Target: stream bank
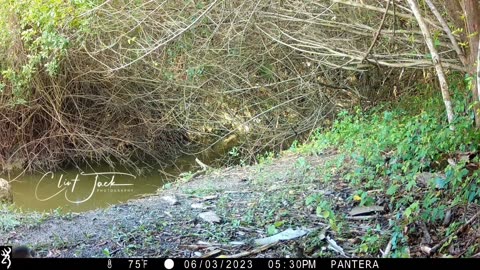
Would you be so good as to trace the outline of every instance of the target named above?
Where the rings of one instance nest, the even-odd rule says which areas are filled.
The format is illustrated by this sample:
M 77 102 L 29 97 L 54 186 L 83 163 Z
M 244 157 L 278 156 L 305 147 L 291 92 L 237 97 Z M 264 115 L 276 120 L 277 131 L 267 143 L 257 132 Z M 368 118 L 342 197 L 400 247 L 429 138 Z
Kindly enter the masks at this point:
M 240 166 L 223 169 L 211 169 L 205 174 L 189 179 L 193 174 L 186 175 L 173 183 L 167 184 L 155 194 L 104 209 L 93 210 L 78 214 L 57 212 L 45 213 L 22 213 L 3 208 L 3 218 L 0 242 L 15 245 L 27 245 L 33 248 L 40 257 L 172 257 L 237 256 L 241 254 L 246 257 L 336 257 L 375 256 L 362 251 L 362 247 L 367 243 L 371 249 L 375 246 L 383 250 L 391 248 L 391 244 L 381 241 L 373 242 L 372 230 L 381 233 L 388 232 L 390 224 L 399 214 L 389 210 L 380 191 L 372 191 L 378 203 L 377 208 L 359 208 L 356 199 L 350 200 L 354 191 L 346 182 L 339 178 L 340 172 L 334 170 L 331 164 L 338 162 L 339 152 L 333 148 L 314 155 L 309 155 L 287 152 L 277 159 L 266 159 L 260 164 L 249 166 Z M 289 240 L 257 245 L 254 241 L 278 234 L 289 229 L 309 232 Z M 423 257 L 419 243 L 412 243 L 408 256 Z M 465 235 L 466 240 L 473 235 Z
M 255 248 L 252 240 L 268 236 L 266 227 L 278 220 L 276 230 L 300 227 L 316 229 L 328 226 L 317 217 L 314 210 L 305 207 L 305 195 L 323 190 L 317 178 L 312 175 L 307 176 L 298 172 L 298 166 L 307 161 L 313 168 L 322 164 L 335 154 L 325 155 L 305 158 L 295 155 L 288 156 L 256 166 L 234 167 L 221 170 L 212 170 L 205 174 L 188 180 L 188 175 L 174 183 L 166 185 L 154 195 L 102 209 L 89 211 L 80 214 L 53 212 L 48 214 L 10 212 L 4 215 L 5 219 L 15 220 L 9 230 L 4 230 L 0 238 L 0 242 L 16 245 L 25 244 L 35 249 L 39 257 L 139 257 L 143 256 L 160 257 L 192 257 L 201 256 L 219 249 L 223 255 L 233 254 Z M 300 242 L 294 241 L 280 244 L 253 255 L 259 257 L 298 256 Z M 215 213 L 220 220 L 210 222 L 202 219 L 198 215 L 206 212 Z M 308 239 L 316 239 L 311 234 Z

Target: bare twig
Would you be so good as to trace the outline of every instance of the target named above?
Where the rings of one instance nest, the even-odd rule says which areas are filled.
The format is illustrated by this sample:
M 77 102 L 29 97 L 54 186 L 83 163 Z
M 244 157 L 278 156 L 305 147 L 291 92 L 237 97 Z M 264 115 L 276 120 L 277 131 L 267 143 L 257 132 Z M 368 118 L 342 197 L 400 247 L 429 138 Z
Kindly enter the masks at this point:
M 376 7 L 369 5 L 364 4 L 360 2 L 356 2 L 345 0 L 333 0 L 334 3 L 339 3 L 347 5 L 349 5 L 362 8 L 371 10 L 379 12 L 385 12 L 385 9 Z M 401 13 L 396 13 L 395 15 L 406 19 L 413 19 L 415 18 L 407 14 Z M 441 28 L 429 19 L 425 19 L 425 22 L 436 28 Z M 395 14 L 392 12 L 394 11 L 389 11 L 388 14 L 393 15 Z
M 386 8 L 379 26 L 377 31 L 376 32 L 374 37 L 370 46 L 363 57 L 360 62 L 363 63 L 370 53 L 374 46 L 380 34 L 381 30 L 383 27 L 386 17 L 387 14 L 389 10 L 390 1 L 387 1 Z
M 184 148 L 190 142 L 204 142 L 210 146 L 233 134 L 240 135 L 244 143 L 238 148 L 252 161 L 262 151 L 281 148 L 295 136 L 303 136 L 334 115 L 339 108 L 348 108 L 364 101 L 368 104 L 378 97 L 365 94 L 376 88 L 384 97 L 395 91 L 400 96 L 419 81 L 412 79 L 419 69 L 433 67 L 432 61 L 425 57 L 425 43 L 418 28 L 404 22 L 414 19 L 404 1 L 394 1 L 386 11 L 384 1 L 345 1 L 345 5 L 327 0 L 312 1 L 290 0 L 281 4 L 267 0 L 244 1 L 212 1 L 201 9 L 191 1 L 155 1 L 106 1 L 88 11 L 68 19 L 89 19 L 84 28 L 90 31 L 73 31 L 67 27 L 56 30 L 72 42 L 61 64 L 60 74 L 54 79 L 43 75 L 40 68 L 30 86 L 35 94 L 31 106 L 10 107 L 11 87 L 7 84 L 0 98 L 0 164 L 22 158 L 27 167 L 35 167 L 38 162 L 54 165 L 67 160 L 75 164 L 83 161 L 89 165 L 113 157 L 126 163 L 130 160 L 173 160 L 173 154 L 207 151 L 210 147 L 200 149 Z M 31 55 L 21 37 L 21 25 L 12 14 L 11 32 L 13 44 L 0 43 L 0 59 L 6 59 L 3 63 L 22 63 Z M 446 37 L 440 36 L 436 46 L 442 57 L 442 66 L 449 69 L 464 70 Z M 369 62 L 362 64 L 363 59 L 372 59 L 382 69 L 374 70 Z M 434 16 L 428 14 L 427 20 L 439 25 Z M 378 6 L 357 4 L 378 2 Z M 394 16 L 393 30 L 389 16 Z
M 446 237 L 437 244 L 431 248 L 430 253 L 431 254 L 433 254 L 440 248 L 452 237 L 456 235 L 465 230 L 465 228 L 471 224 L 474 220 L 480 216 L 480 211 L 473 216 L 464 224 L 459 228 L 452 234 Z
M 420 221 L 422 222 L 419 222 L 420 227 L 422 230 L 424 234 L 424 237 L 427 244 L 431 244 L 432 243 L 432 239 L 428 231 L 428 229 L 425 223 L 426 222 Z
M 374 219 L 379 218 L 379 215 L 371 215 L 369 216 L 349 216 L 345 217 L 346 219 L 351 220 L 370 220 Z
M 254 254 L 259 253 L 268 249 L 278 244 L 279 243 L 278 241 L 273 243 L 272 243 L 261 246 L 254 249 L 250 251 L 246 251 L 235 254 L 229 255 L 223 255 L 216 257 L 219 258 L 240 258 L 248 256 Z
M 215 0 L 200 14 L 186 27 L 182 29 L 175 31 L 170 37 L 165 40 L 161 42 L 159 42 L 153 47 L 146 52 L 142 54 L 142 55 L 131 61 L 118 67 L 110 69 L 110 72 L 117 71 L 121 69 L 123 69 L 131 65 L 144 58 L 154 51 L 167 44 L 181 35 L 198 23 L 216 4 L 219 0 Z
M 393 236 L 389 241 L 386 247 L 385 246 L 385 250 L 382 253 L 382 258 L 387 258 L 391 250 L 393 243 Z
M 208 258 L 219 254 L 223 251 L 219 249 L 215 249 L 215 250 L 209 252 L 203 255 L 202 258 Z
M 195 161 L 202 169 L 203 170 L 205 171 L 211 167 L 207 165 L 201 161 L 197 158 L 195 158 Z

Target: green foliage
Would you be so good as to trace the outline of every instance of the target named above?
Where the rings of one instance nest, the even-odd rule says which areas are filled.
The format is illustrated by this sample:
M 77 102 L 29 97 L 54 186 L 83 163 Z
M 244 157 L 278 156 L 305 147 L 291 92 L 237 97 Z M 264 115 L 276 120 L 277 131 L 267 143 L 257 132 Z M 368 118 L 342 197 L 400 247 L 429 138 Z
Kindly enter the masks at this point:
M 402 232 L 400 227 L 394 227 L 392 231 L 391 237 L 392 249 L 393 251 L 391 257 L 396 258 L 404 258 L 409 257 L 409 255 L 407 250 L 408 244 L 405 242 L 407 242 L 407 238 L 405 236 Z M 394 224 L 391 221 L 392 225 Z
M 369 253 L 373 254 L 378 253 L 379 250 L 381 237 L 379 231 L 377 230 L 368 229 L 367 233 L 362 238 L 362 242 L 358 248 L 357 247 L 358 252 L 363 253 Z
M 443 154 L 477 149 L 478 139 L 477 133 L 471 128 L 471 120 L 466 116 L 458 116 L 455 122 L 456 131 L 449 130 L 447 123 L 441 120 L 443 115 L 437 108 L 427 108 L 416 115 L 410 116 L 404 111 L 385 111 L 381 113 L 366 115 L 362 113 L 350 114 L 343 112 L 339 114 L 339 119 L 335 123 L 331 131 L 323 135 L 317 135 L 316 140 L 328 141 L 330 145 L 341 145 L 347 152 L 351 152 L 351 158 L 357 166 L 346 174 L 344 178 L 356 185 L 361 185 L 372 188 L 382 188 L 387 178 L 391 181 L 392 185 L 386 187 L 387 194 L 393 196 L 400 191 L 413 191 L 416 187 L 415 175 L 420 172 L 434 170 L 435 161 L 440 160 Z M 449 166 L 444 169 L 447 179 L 435 179 L 436 186 L 441 189 L 449 187 L 448 191 L 452 194 L 462 188 L 462 183 L 473 182 L 464 180 L 468 177 L 468 171 L 462 163 L 454 167 Z M 478 188 L 470 186 L 469 194 L 476 193 Z
M 257 156 L 258 162 L 258 164 L 263 164 L 268 165 L 266 164 L 271 164 L 276 156 L 275 152 L 266 151 L 263 155 L 259 155 Z
M 380 189 L 389 197 L 390 208 L 399 214 L 391 227 L 393 231 L 397 231 L 400 238 L 405 239 L 400 233 L 405 224 L 410 224 L 420 220 L 427 222 L 438 222 L 443 219 L 447 209 L 459 205 L 478 202 L 480 198 L 480 184 L 478 173 L 467 170 L 465 162 L 459 162 L 455 165 L 446 165 L 446 157 L 453 156 L 458 152 L 477 151 L 480 140 L 479 134 L 472 126 L 471 113 L 464 104 L 468 104 L 466 95 L 461 90 L 468 86 L 468 82 L 454 76 L 453 86 L 456 117 L 453 124 L 456 130 L 451 130 L 445 119 L 441 97 L 436 94 L 432 95 L 428 85 L 415 96 L 403 100 L 392 110 L 386 110 L 382 107 L 376 108 L 369 112 L 364 112 L 359 109 L 352 113 L 347 111 L 340 112 L 331 129 L 324 133 L 316 132 L 309 144 L 298 147 L 298 152 L 314 148 L 311 152 L 319 152 L 332 145 L 341 148 L 343 153 L 349 153 L 347 157 L 351 162 L 345 164 L 344 157 L 339 157 L 337 163 L 333 162 L 330 166 L 345 169 L 342 178 L 356 188 L 363 188 L 352 195 L 362 205 L 370 205 L 376 201 L 368 196 L 367 190 Z M 372 246 L 380 236 L 373 232 L 364 237 L 360 252 L 375 252 Z M 433 172 L 441 175 L 430 180 L 427 188 L 421 190 L 416 177 L 423 172 Z M 329 208 L 324 203 L 318 202 L 317 214 L 326 218 L 330 217 Z M 402 246 L 393 251 L 394 256 L 401 257 L 405 255 Z M 307 205 L 317 200 L 314 196 L 307 199 Z
M 267 226 L 267 235 L 270 236 L 277 234 L 279 231 L 275 225 L 274 224 L 270 224 L 272 225 Z
M 308 162 L 304 157 L 299 157 L 296 161 L 294 165 L 296 170 L 295 171 L 300 173 L 301 174 L 305 174 L 312 168 L 310 164 Z
M 313 194 L 315 195 L 311 195 L 306 198 L 305 202 L 307 206 L 312 205 L 316 205 L 316 215 L 326 220 L 334 231 L 338 231 L 339 225 L 338 219 L 329 201 L 321 196 L 322 195 Z
M 369 206 L 374 204 L 374 199 L 366 192 L 362 190 L 359 190 L 356 195 L 360 197 L 360 206 Z
M 1 214 L 0 221 L 0 230 L 4 231 L 5 232 L 9 231 L 13 229 L 17 226 L 21 224 L 21 223 L 18 219 L 18 215 L 13 212 L 12 211 L 11 206 L 7 206 L 3 204 L 0 204 L 0 216 Z
M 108 248 L 104 248 L 102 251 L 103 255 L 108 258 L 112 257 L 111 256 L 111 254 Z
M 65 55 L 70 45 L 73 31 L 81 32 L 88 28 L 88 19 L 79 16 L 94 5 L 94 1 L 79 0 L 75 1 L 51 0 L 0 0 L 0 49 L 1 53 L 0 72 L 5 81 L 0 89 L 4 89 L 6 84 L 11 86 L 15 104 L 24 104 L 29 97 L 32 79 L 41 71 L 50 76 L 54 76 L 58 73 L 61 61 Z M 15 52 L 11 52 L 12 48 L 18 48 Z
M 235 157 L 235 158 L 240 156 L 240 152 L 238 146 L 237 148 L 236 146 L 232 148 L 228 153 L 230 156 Z

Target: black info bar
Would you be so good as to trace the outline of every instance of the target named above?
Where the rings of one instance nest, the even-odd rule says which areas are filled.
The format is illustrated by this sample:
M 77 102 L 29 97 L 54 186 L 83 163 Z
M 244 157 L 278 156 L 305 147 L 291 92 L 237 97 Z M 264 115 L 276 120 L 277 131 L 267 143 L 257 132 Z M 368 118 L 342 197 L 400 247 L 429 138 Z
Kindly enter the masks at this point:
M 382 259 L 370 258 L 366 259 L 356 258 L 334 258 L 310 259 L 306 258 L 278 259 L 241 258 L 237 259 L 223 258 L 210 258 L 206 259 L 194 258 L 183 259 L 177 258 L 72 258 L 33 258 L 23 259 L 7 258 L 3 257 L 0 265 L 0 269 L 26 269 L 73 270 L 77 269 L 86 270 L 97 270 L 136 269 L 164 269 L 168 270 L 173 269 L 202 270 L 213 269 L 259 269 L 263 270 L 276 269 L 282 269 L 286 270 L 291 269 L 389 269 L 387 270 L 436 269 L 480 269 L 480 259 Z

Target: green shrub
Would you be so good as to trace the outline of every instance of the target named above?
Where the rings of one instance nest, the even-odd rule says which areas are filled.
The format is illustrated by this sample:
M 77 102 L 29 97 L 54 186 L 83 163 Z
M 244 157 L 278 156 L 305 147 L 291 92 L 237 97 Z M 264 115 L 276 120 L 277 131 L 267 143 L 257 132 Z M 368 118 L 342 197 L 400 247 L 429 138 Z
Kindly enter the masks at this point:
M 49 76 L 55 76 L 58 72 L 62 58 L 66 56 L 67 50 L 75 36 L 87 29 L 88 19 L 80 15 L 93 6 L 94 1 L 79 0 L 75 1 L 51 0 L 0 0 L 0 75 L 0 91 L 5 91 L 7 85 L 14 97 L 12 101 L 16 104 L 26 103 L 33 89 L 32 84 L 35 77 L 45 74 Z
M 345 111 L 340 113 L 330 129 L 324 133 L 316 132 L 311 141 L 300 147 L 298 151 L 309 149 L 314 152 L 320 152 L 326 148 L 334 146 L 339 148 L 349 155 L 350 163 L 343 163 L 345 173 L 342 178 L 355 188 L 362 187 L 355 196 L 361 199 L 361 204 L 369 205 L 374 201 L 366 196 L 368 190 L 382 189 L 389 199 L 389 206 L 397 215 L 391 230 L 399 235 L 398 239 L 406 240 L 400 230 L 406 225 L 421 221 L 432 223 L 442 221 L 447 210 L 453 207 L 478 202 L 480 197 L 480 181 L 477 173 L 467 169 L 464 161 L 454 165 L 447 165 L 446 158 L 455 156 L 457 152 L 477 151 L 480 140 L 478 132 L 473 128 L 471 114 L 462 110 L 467 108 L 457 109 L 457 116 L 454 122 L 455 130 L 451 130 L 446 122 L 439 95 L 420 93 L 421 99 L 415 96 L 407 98 L 395 105 L 393 110 L 385 110 L 383 106 L 375 108 L 368 112 L 363 112 L 359 109 L 352 113 Z M 428 187 L 420 189 L 415 176 L 423 172 L 437 173 L 438 177 L 433 179 Z M 369 241 L 377 241 L 377 235 L 365 236 L 361 252 L 372 252 Z M 454 104 L 467 104 L 465 95 L 456 88 Z M 402 250 L 399 246 L 395 256 L 403 256 Z

